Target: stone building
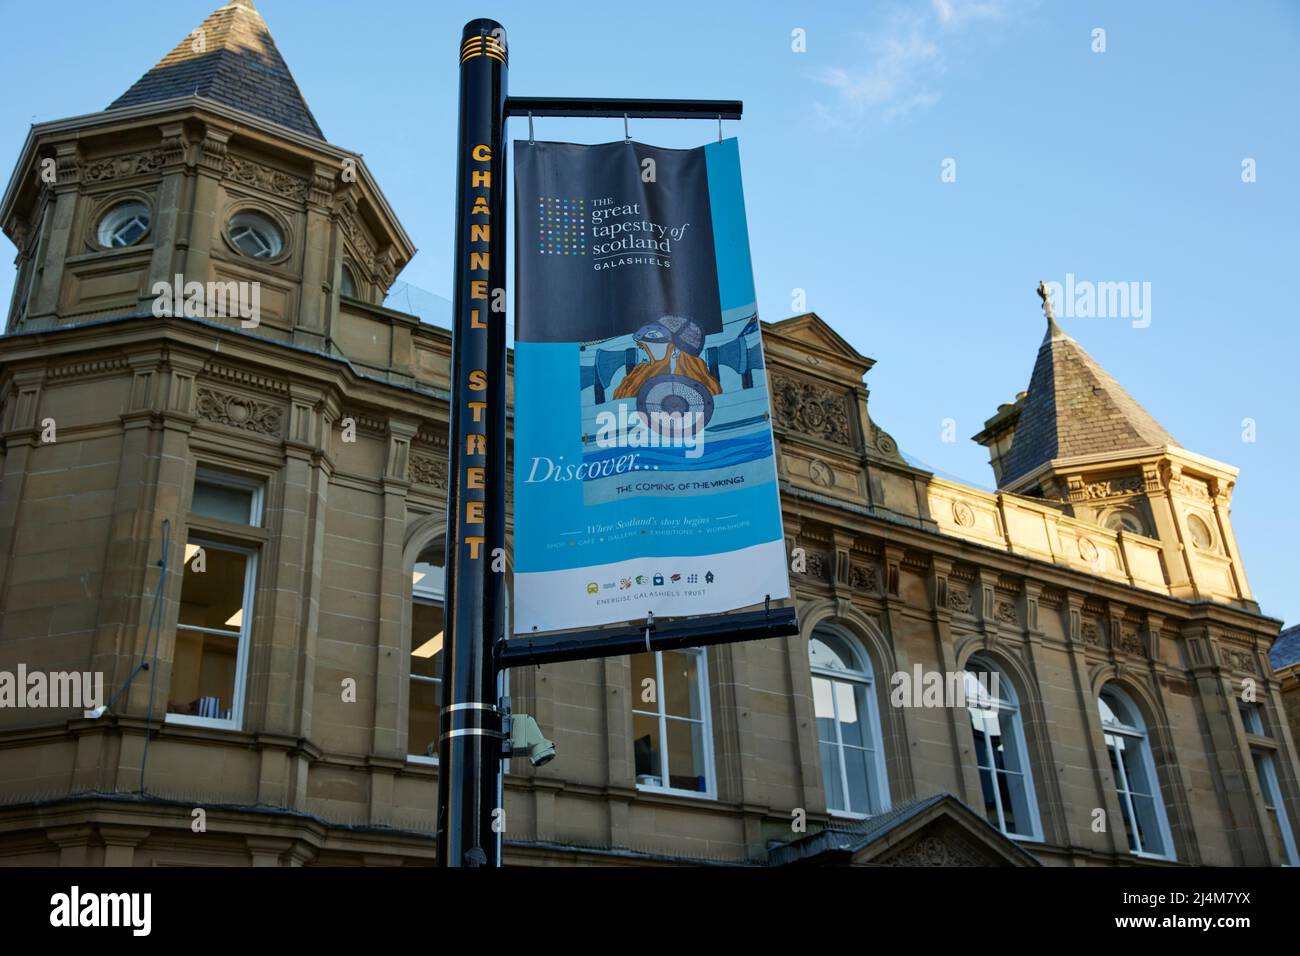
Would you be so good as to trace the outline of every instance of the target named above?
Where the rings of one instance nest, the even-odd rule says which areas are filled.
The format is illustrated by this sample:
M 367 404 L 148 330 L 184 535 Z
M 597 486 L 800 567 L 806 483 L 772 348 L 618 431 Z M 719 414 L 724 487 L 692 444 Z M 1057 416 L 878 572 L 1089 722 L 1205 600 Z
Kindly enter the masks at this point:
M 431 862 L 438 765 L 428 754 L 437 723 L 450 333 L 381 304 L 415 248 L 360 155 L 327 142 L 251 1 L 230 0 L 105 111 L 32 127 L 0 206 L 0 225 L 17 249 L 17 278 L 0 353 L 0 861 L 13 864 L 419 865 Z M 811 313 L 766 326 L 766 352 L 785 521 L 802 632 L 797 638 L 544 666 L 507 675 L 515 710 L 535 716 L 560 753 L 548 766 L 513 760 L 504 783 L 506 863 L 1261 865 L 1296 864 L 1297 756 L 1267 652 L 1279 629 L 1252 597 L 1228 516 L 1237 470 L 1184 449 L 1050 318 L 1027 391 L 992 417 L 976 440 L 988 446 L 1000 489 L 988 494 L 911 466 L 872 416 L 865 378 L 873 364 Z M 107 709 L 96 717 L 65 697 L 26 707 L 4 696 L 5 675 L 103 673 Z M 662 690 L 653 704 L 635 692 L 650 675 Z M 916 677 L 915 700 L 895 696 Z

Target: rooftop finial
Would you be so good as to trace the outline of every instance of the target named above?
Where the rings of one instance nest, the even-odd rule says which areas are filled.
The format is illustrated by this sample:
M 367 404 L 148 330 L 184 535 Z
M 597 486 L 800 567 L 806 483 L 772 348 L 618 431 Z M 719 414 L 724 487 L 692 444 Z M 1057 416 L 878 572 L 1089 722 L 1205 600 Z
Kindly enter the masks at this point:
M 1044 281 L 1041 279 L 1037 290 L 1037 294 L 1043 302 L 1042 308 L 1049 323 L 1054 322 L 1054 317 L 1053 308 L 1050 296 L 1050 291 Z

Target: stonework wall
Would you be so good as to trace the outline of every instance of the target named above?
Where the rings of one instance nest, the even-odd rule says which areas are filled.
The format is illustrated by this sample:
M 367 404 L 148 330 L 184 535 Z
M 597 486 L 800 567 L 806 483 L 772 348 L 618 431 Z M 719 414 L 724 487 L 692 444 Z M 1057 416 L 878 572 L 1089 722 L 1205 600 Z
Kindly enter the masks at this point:
M 0 349 L 0 669 L 101 671 L 113 706 L 96 720 L 76 710 L 0 708 L 0 862 L 70 864 L 426 865 L 431 861 L 438 766 L 408 756 L 413 567 L 444 526 L 449 334 L 375 304 L 414 250 L 363 167 L 355 183 L 342 178 L 343 151 L 290 139 L 203 105 L 152 118 L 132 113 L 37 128 L 21 162 L 29 174 L 5 212 L 29 286 L 16 294 Z M 1102 686 L 1120 687 L 1141 714 L 1179 863 L 1277 865 L 1284 852 L 1271 835 L 1250 749 L 1274 753 L 1287 814 L 1300 823 L 1294 726 L 1265 655 L 1278 627 L 1253 604 L 1227 517 L 1233 471 L 1184 452 L 1061 473 L 1055 498 L 985 494 L 912 468 L 871 414 L 865 376 L 872 366 L 814 314 L 767 326 L 765 349 L 800 636 L 706 650 L 714 795 L 704 799 L 638 788 L 631 713 L 636 689 L 627 657 L 514 670 L 509 695 L 557 744 L 559 759 L 539 769 L 514 759 L 505 781 L 507 863 L 762 861 L 802 812 L 811 831 L 836 821 L 828 811 L 808 649 L 815 628 L 835 627 L 870 660 L 889 801 L 895 805 L 946 792 L 984 812 L 969 713 L 963 706 L 893 706 L 890 680 L 895 673 L 956 674 L 978 654 L 1014 685 L 1042 837 L 1021 842 L 1042 863 L 1068 865 L 1132 864 L 1096 701 Z M 166 720 L 189 536 L 241 546 L 257 558 L 242 712 L 229 728 Z M 148 282 L 177 272 L 266 282 L 268 311 L 263 328 L 149 314 Z M 200 469 L 242 476 L 263 487 L 263 519 L 252 528 L 194 514 L 192 494 Z M 86 245 L 101 206 L 131 193 L 145 197 L 155 214 L 149 239 L 120 251 Z M 284 256 L 260 265 L 235 253 L 224 225 L 240 203 L 278 217 L 290 241 Z M 1248 687 L 1262 706 L 1268 739 L 1247 738 L 1236 703 Z M 1136 531 L 1102 524 L 1120 506 L 1147 521 Z M 41 187 L 34 171 L 43 155 L 56 158 L 62 179 Z M 361 284 L 357 298 L 338 293 L 343 267 Z M 1210 534 L 1194 541 L 1193 511 Z
M 0 484 L 0 670 L 102 667 L 115 692 L 143 654 L 164 518 L 172 521 L 172 566 L 165 582 L 152 740 L 147 759 L 148 802 L 127 798 L 138 787 L 151 674 L 138 675 L 111 715 L 91 722 L 72 712 L 0 711 L 0 846 L 11 862 L 90 860 L 322 863 L 428 862 L 438 768 L 406 760 L 411 567 L 442 526 L 441 407 L 437 400 L 359 379 L 324 358 L 303 363 L 249 337 L 216 353 L 212 330 L 134 320 L 109 330 L 62 333 L 71 362 L 38 343 L 6 343 L 3 480 Z M 1233 702 L 1243 680 L 1256 681 L 1277 741 L 1288 807 L 1299 820 L 1293 740 L 1263 653 L 1275 624 L 1231 605 L 1188 604 L 1120 577 L 981 539 L 936 506 L 960 486 L 931 482 L 898 461 L 879 460 L 858 445 L 853 482 L 787 481 L 783 502 L 790 547 L 804 549 L 807 569 L 793 576 L 803 632 L 799 637 L 707 649 L 716 800 L 647 793 L 636 788 L 631 731 L 632 676 L 627 658 L 550 665 L 510 674 L 516 708 L 534 714 L 559 747 L 559 759 L 538 770 L 516 759 L 506 779 L 507 860 L 540 860 L 543 846 L 609 848 L 697 859 L 759 859 L 770 841 L 790 839 L 792 812 L 804 809 L 815 826 L 829 818 L 814 724 L 807 642 L 816 627 L 831 624 L 854 636 L 872 662 L 891 803 L 947 792 L 983 807 L 965 708 L 892 706 L 888 676 L 898 672 L 954 672 L 977 653 L 1001 667 L 1019 698 L 1043 838 L 1024 846 L 1044 862 L 1083 865 L 1131 861 L 1121 827 L 1094 830 L 1095 811 L 1122 820 L 1096 709 L 1096 693 L 1107 680 L 1121 685 L 1143 710 L 1179 861 L 1221 865 L 1279 862 L 1260 825 L 1262 808 Z M 181 578 L 174 561 L 191 529 L 222 530 L 188 514 L 194 475 L 199 466 L 238 470 L 267 480 L 264 526 L 251 542 L 260 552 L 245 720 L 232 732 L 160 722 L 158 701 L 166 701 Z M 879 518 L 868 502 L 876 470 L 882 486 L 930 488 L 910 501 L 912 525 Z M 64 834 L 31 807 L 54 796 L 74 827 Z M 192 810 L 209 807 L 210 833 L 190 832 Z M 999 503 L 967 488 L 961 497 L 998 513 Z M 39 422 L 58 420 L 57 442 L 41 443 Z M 801 439 L 778 419 L 778 440 L 789 450 Z M 356 422 L 355 441 L 342 441 L 344 419 Z M 339 693 L 344 680 L 356 681 L 355 702 Z

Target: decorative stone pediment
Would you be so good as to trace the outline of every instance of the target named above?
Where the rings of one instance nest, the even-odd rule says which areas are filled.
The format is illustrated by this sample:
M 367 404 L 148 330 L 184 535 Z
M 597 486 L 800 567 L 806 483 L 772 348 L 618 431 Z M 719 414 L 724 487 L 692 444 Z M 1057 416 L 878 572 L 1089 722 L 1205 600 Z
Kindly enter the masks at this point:
M 805 347 L 811 355 L 819 361 L 807 363 L 819 367 L 825 362 L 837 360 L 847 366 L 860 366 L 859 379 L 875 362 L 861 354 L 815 313 L 806 313 L 772 324 L 765 335 L 777 334 L 791 344 Z
M 951 794 L 944 793 L 903 804 L 852 827 L 832 827 L 769 850 L 772 865 L 920 866 L 925 867 L 1040 866 L 1034 857 Z

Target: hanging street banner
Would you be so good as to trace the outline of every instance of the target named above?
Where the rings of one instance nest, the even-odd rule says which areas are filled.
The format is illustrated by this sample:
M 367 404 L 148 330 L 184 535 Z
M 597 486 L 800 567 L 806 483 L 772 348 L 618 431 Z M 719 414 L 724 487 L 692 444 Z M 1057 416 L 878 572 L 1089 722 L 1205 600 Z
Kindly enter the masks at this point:
M 515 142 L 517 277 L 514 382 L 514 631 L 520 635 L 666 617 L 724 613 L 789 596 L 767 383 L 750 257 L 736 139 L 687 150 L 662 149 L 632 142 L 587 145 Z

